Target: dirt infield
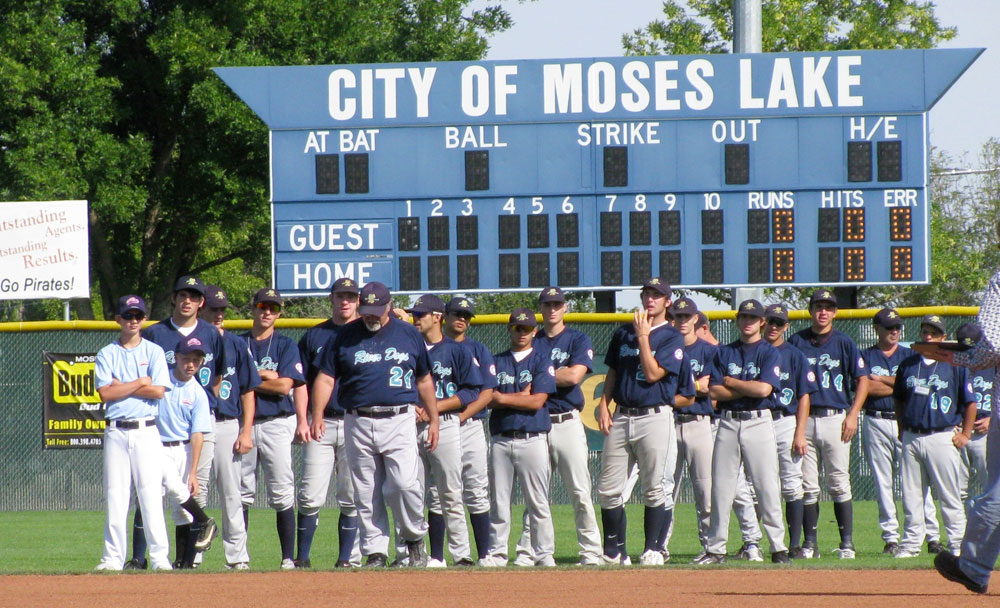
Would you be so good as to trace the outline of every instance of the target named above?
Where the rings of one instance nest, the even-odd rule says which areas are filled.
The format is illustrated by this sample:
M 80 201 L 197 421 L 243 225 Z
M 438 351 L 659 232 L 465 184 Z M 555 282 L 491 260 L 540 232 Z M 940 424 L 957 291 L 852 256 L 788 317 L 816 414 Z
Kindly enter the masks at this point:
M 1 576 L 3 606 L 51 606 L 101 608 L 107 606 L 177 607 L 199 604 L 215 608 L 269 606 L 347 606 L 361 608 L 368 606 L 445 607 L 540 606 L 562 608 L 585 608 L 591 606 L 680 606 L 684 608 L 724 606 L 754 607 L 813 606 L 880 608 L 957 604 L 966 607 L 997 605 L 992 595 L 978 596 L 944 580 L 934 570 L 833 570 L 627 570 L 487 571 L 277 572 L 257 573 L 195 574 L 166 573 L 160 574 Z

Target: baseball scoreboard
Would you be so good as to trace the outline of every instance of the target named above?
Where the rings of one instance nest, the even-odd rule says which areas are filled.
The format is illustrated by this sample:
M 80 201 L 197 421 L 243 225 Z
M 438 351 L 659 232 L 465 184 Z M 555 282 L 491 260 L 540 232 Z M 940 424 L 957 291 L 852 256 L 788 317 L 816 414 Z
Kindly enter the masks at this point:
M 288 295 L 325 294 L 337 277 L 383 282 L 398 292 L 532 290 L 554 283 L 569 289 L 617 289 L 637 285 L 654 274 L 682 287 L 735 287 L 927 283 L 930 276 L 927 112 L 983 49 L 954 49 L 646 57 L 281 67 L 217 68 L 216 72 L 269 127 L 274 285 Z

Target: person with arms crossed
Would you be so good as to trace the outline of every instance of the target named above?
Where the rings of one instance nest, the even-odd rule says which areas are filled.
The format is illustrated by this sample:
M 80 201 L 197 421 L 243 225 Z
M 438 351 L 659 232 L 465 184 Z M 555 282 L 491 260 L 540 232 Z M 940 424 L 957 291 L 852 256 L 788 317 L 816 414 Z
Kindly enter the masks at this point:
M 286 570 L 295 569 L 293 558 L 296 531 L 294 507 L 295 491 L 292 464 L 292 441 L 310 442 L 311 436 L 306 413 L 308 404 L 304 393 L 293 390 L 305 383 L 304 371 L 295 342 L 275 329 L 275 324 L 281 313 L 284 298 L 274 288 L 262 288 L 256 292 L 252 300 L 253 325 L 249 332 L 240 336 L 249 347 L 250 353 L 262 381 L 254 390 L 255 400 L 255 413 L 252 428 L 253 448 L 242 456 L 242 498 L 245 521 L 248 525 L 248 509 L 253 504 L 257 486 L 257 465 L 259 461 L 265 478 L 268 504 L 276 513 L 276 523 L 281 553 L 280 569 Z
M 497 373 L 497 388 L 493 391 L 489 420 L 492 442 L 490 471 L 493 505 L 491 512 L 491 548 L 484 567 L 506 567 L 508 560 L 508 546 L 511 518 L 510 509 L 515 477 L 520 480 L 530 527 L 531 551 L 538 567 L 554 567 L 554 533 L 549 503 L 550 461 L 546 437 L 552 426 L 546 404 L 551 394 L 556 392 L 556 374 L 548 353 L 533 347 L 533 338 L 537 329 L 536 313 L 524 307 L 510 313 L 507 327 L 510 338 L 510 349 L 494 357 Z
M 684 353 L 684 338 L 667 322 L 667 311 L 671 302 L 671 287 L 657 277 L 645 281 L 640 294 L 642 308 L 635 312 L 633 323 L 619 328 L 612 337 L 605 360 L 608 370 L 602 394 L 597 407 L 599 428 L 606 437 L 598 486 L 598 494 L 604 528 L 604 562 L 619 563 L 626 554 L 621 548 L 624 512 L 623 493 L 627 480 L 630 461 L 637 461 L 645 508 L 644 519 L 645 546 L 639 562 L 643 565 L 663 565 L 661 542 L 663 527 L 669 525 L 663 483 L 664 473 L 671 444 L 676 449 L 672 408 L 694 404 L 695 389 L 690 367 Z M 618 405 L 613 418 L 609 408 L 612 400 Z
M 838 311 L 837 301 L 832 291 L 818 288 L 811 296 L 809 302 L 811 326 L 792 335 L 788 341 L 804 353 L 819 383 L 819 389 L 811 395 L 809 417 L 806 428 L 807 451 L 802 462 L 804 501 L 803 525 L 804 529 L 803 557 L 818 558 L 817 529 L 819 518 L 819 470 L 822 462 L 827 487 L 832 499 L 840 536 L 840 544 L 836 551 L 840 559 L 854 559 L 853 530 L 853 507 L 849 469 L 851 441 L 857 433 L 859 414 L 868 394 L 868 373 L 859 349 L 850 338 L 832 327 Z M 852 399 L 851 388 L 855 382 L 856 386 Z
M 359 310 L 361 321 L 347 324 L 321 354 L 311 397 L 314 403 L 326 403 L 336 389 L 339 403 L 345 410 L 345 444 L 359 521 L 361 551 L 368 567 L 385 567 L 388 559 L 389 523 L 383 505 L 391 507 L 407 549 L 410 567 L 425 567 L 428 559 L 424 543 L 427 527 L 423 512 L 423 490 L 419 477 L 417 436 L 413 424 L 413 411 L 419 402 L 428 417 L 426 448 L 432 451 L 437 446 L 439 423 L 430 360 L 422 337 L 417 329 L 392 315 L 391 295 L 386 285 L 372 281 L 361 289 Z M 376 500 L 376 495 L 384 492 L 384 501 Z
M 326 500 L 332 475 L 336 475 L 336 499 L 340 513 L 338 521 L 338 557 L 334 567 L 343 568 L 361 565 L 360 547 L 357 533 L 358 521 L 346 452 L 344 429 L 345 411 L 339 404 L 335 392 L 331 392 L 329 400 L 324 403 L 310 400 L 312 441 L 303 444 L 301 473 L 299 477 L 297 527 L 297 554 L 294 564 L 299 568 L 311 568 L 310 551 L 319 520 L 319 512 Z M 304 366 L 307 386 L 311 387 L 319 371 L 319 359 L 343 327 L 359 318 L 358 307 L 360 288 L 352 278 L 339 278 L 332 284 L 329 298 L 332 310 L 330 318 L 307 331 L 298 342 L 300 358 Z
M 987 453 L 987 439 L 989 432 L 992 407 L 992 396 L 995 373 L 995 368 L 985 368 L 971 373 L 972 390 L 975 397 L 977 410 L 972 437 L 962 452 L 963 464 L 961 484 L 961 498 L 964 505 L 970 505 L 967 501 L 971 493 L 970 488 L 974 478 L 978 481 L 980 488 L 988 487 L 989 471 Z M 983 338 L 983 332 L 976 323 L 965 323 L 956 330 L 956 340 L 964 347 L 971 348 Z

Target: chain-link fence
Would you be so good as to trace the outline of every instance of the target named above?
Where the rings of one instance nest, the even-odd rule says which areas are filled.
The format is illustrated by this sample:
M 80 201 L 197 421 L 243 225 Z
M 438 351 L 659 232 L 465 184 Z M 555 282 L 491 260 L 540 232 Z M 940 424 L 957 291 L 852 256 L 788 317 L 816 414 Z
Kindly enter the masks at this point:
M 112 330 L 60 330 L 47 331 L 0 331 L 0 433 L 0 511 L 77 509 L 82 510 L 102 509 L 104 505 L 102 486 L 102 451 L 94 449 L 42 449 L 42 352 L 94 353 L 118 335 Z M 870 469 L 864 459 L 858 438 L 852 444 L 851 473 L 853 493 L 857 500 L 874 500 L 875 492 Z M 604 374 L 603 357 L 617 324 L 605 322 L 575 322 L 572 326 L 591 336 L 595 351 L 595 374 Z M 470 336 L 482 342 L 493 352 L 505 350 L 509 341 L 503 324 L 486 324 L 472 326 Z M 865 318 L 848 318 L 837 321 L 837 328 L 865 347 L 877 340 L 869 316 Z M 592 477 L 596 480 L 600 466 L 599 448 L 603 439 L 597 431 L 587 430 L 591 446 L 590 467 Z M 712 324 L 713 333 L 723 342 L 736 339 L 735 325 L 729 320 L 714 320 Z M 568 503 L 566 491 L 556 472 L 551 485 L 551 498 L 554 503 Z M 904 341 L 917 339 L 920 318 L 904 315 Z M 949 333 L 974 317 L 953 315 L 945 317 Z M 694 501 L 686 476 L 682 483 L 680 501 Z M 297 341 L 305 330 L 300 328 L 284 328 L 282 332 Z M 793 320 L 789 332 L 807 327 L 807 320 Z M 600 383 L 594 383 L 594 394 L 586 397 L 595 401 L 599 397 Z M 263 484 L 259 484 L 258 504 L 267 504 L 263 494 Z M 298 446 L 294 447 L 296 471 L 301 466 Z M 328 498 L 328 506 L 335 506 L 332 491 Z M 217 506 L 214 494 L 210 499 L 210 506 Z M 634 502 L 638 497 L 638 488 L 631 497 Z

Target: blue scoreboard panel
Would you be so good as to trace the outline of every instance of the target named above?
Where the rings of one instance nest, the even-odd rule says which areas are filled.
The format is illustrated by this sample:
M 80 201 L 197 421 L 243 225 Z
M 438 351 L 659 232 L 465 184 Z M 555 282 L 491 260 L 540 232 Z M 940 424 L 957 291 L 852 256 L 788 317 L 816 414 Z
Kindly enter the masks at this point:
M 383 282 L 398 292 L 528 290 L 551 284 L 580 289 L 615 289 L 637 285 L 654 274 L 682 287 L 849 285 L 928 282 L 930 276 L 927 112 L 983 49 L 690 56 L 216 69 L 221 78 L 263 119 L 270 129 L 274 285 L 288 295 L 324 294 L 338 277 Z

